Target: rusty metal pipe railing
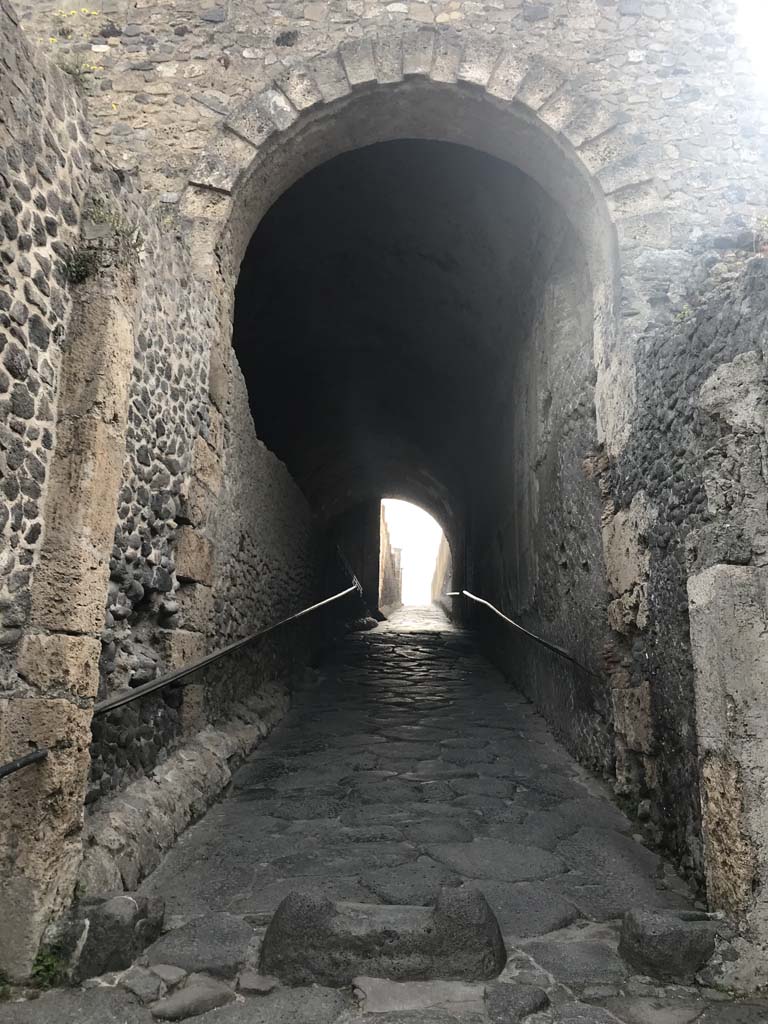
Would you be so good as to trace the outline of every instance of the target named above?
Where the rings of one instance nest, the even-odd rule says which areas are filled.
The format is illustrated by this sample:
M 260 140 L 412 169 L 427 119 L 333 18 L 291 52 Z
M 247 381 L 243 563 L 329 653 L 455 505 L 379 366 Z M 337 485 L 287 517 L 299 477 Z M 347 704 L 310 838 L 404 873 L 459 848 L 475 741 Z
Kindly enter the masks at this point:
M 362 595 L 362 586 L 352 573 L 353 582 L 350 587 L 252 634 L 179 669 L 173 671 L 135 688 L 114 695 L 96 704 L 93 709 L 93 718 L 135 701 L 169 686 L 184 686 L 186 677 L 199 670 L 291 623 L 310 615 L 320 609 L 355 593 Z M 43 761 L 49 754 L 48 748 L 42 747 L 0 766 L 0 779 L 9 776 L 29 765 Z
M 581 663 L 566 649 L 543 638 L 532 632 L 506 615 L 488 601 L 477 596 L 465 590 L 446 593 L 446 597 L 464 597 L 491 610 L 497 616 L 516 630 L 561 657 L 570 662 L 584 672 L 598 679 L 599 675 Z

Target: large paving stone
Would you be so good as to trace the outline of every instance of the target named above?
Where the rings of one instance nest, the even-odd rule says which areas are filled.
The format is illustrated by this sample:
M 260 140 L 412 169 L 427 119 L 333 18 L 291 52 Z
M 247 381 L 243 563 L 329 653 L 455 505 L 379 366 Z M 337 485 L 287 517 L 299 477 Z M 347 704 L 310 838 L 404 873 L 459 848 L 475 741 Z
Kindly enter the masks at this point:
M 443 890 L 434 908 L 333 903 L 315 896 L 294 894 L 285 899 L 270 922 L 262 946 L 260 969 L 292 985 L 315 983 L 344 986 L 358 975 L 389 978 L 393 980 L 421 980 L 439 978 L 475 981 L 497 976 L 505 964 L 506 954 L 498 924 L 484 897 L 475 890 Z
M 546 1009 L 550 1002 L 549 997 L 544 990 L 535 986 L 502 983 L 487 985 L 485 999 L 487 1016 L 490 1024 L 519 1024 L 525 1017 Z
M 663 980 L 672 980 L 691 985 L 696 974 L 714 954 L 717 934 L 722 930 L 722 922 L 707 919 L 704 915 L 664 913 L 641 910 L 634 910 L 626 914 L 622 923 L 619 950 L 624 959 L 640 973 Z
M 25 1002 L 0 1002 L 0 1024 L 153 1024 L 153 1018 L 149 1010 L 139 1004 L 133 996 L 117 988 L 98 988 L 86 990 L 51 991 L 37 999 Z
M 586 880 L 606 885 L 621 886 L 628 881 L 636 883 L 655 878 L 662 864 L 661 859 L 655 854 L 630 837 L 618 834 L 611 829 L 595 828 L 588 825 L 560 844 L 559 852 L 573 870 L 577 872 Z
M 351 1008 L 351 999 L 346 993 L 317 986 L 289 989 L 278 989 L 269 994 L 248 998 L 243 1002 L 214 1010 L 194 1019 L 196 1024 L 333 1024 Z
M 264 884 L 256 884 L 252 890 L 241 894 L 231 900 L 227 906 L 228 910 L 237 915 L 261 915 L 273 913 L 286 896 L 293 892 L 304 892 L 323 896 L 333 901 L 340 900 L 356 902 L 378 902 L 377 898 L 360 883 L 359 875 L 326 877 L 320 876 L 310 876 L 272 880 Z
M 249 945 L 254 937 L 253 929 L 240 918 L 224 913 L 216 913 L 197 918 L 187 924 L 164 935 L 147 950 L 148 964 L 169 964 L 183 968 L 189 972 L 204 973 L 219 977 L 234 977 L 240 965 L 245 961 Z
M 539 848 L 513 844 L 499 839 L 481 838 L 471 843 L 453 844 L 439 844 L 428 847 L 429 854 L 435 859 L 445 864 L 457 872 L 471 878 L 504 880 L 514 882 L 545 878 L 565 871 L 565 865 L 559 857 Z
M 320 817 L 337 817 L 343 809 L 343 803 L 335 797 L 329 795 L 309 794 L 299 793 L 295 795 L 287 794 L 271 798 L 257 800 L 259 813 L 279 818 L 291 820 L 307 820 Z M 247 791 L 239 791 L 235 797 L 239 802 L 246 803 L 255 798 Z
M 705 1001 L 696 997 L 666 996 L 662 998 L 629 996 L 609 999 L 605 1006 L 626 1024 L 692 1024 L 700 1019 L 707 1005 Z
M 422 821 L 406 824 L 403 828 L 403 834 L 409 842 L 423 845 L 438 843 L 469 842 L 473 840 L 473 833 L 466 825 L 459 821 Z
M 483 1012 L 485 984 L 443 980 L 399 982 L 378 978 L 359 977 L 352 980 L 357 997 L 367 1013 L 381 1013 L 410 1010 L 445 1009 L 459 1015 Z
M 460 886 L 462 877 L 428 856 L 421 856 L 413 863 L 406 864 L 399 867 L 366 872 L 361 880 L 364 886 L 385 903 L 403 905 L 433 906 L 442 888 Z
M 75 908 L 70 938 L 77 951 L 72 979 L 77 982 L 111 971 L 128 968 L 133 960 L 147 945 L 155 940 L 161 931 L 164 915 L 164 903 L 163 898 L 136 893 L 125 893 L 103 900 L 87 900 Z
M 712 1003 L 697 1020 L 695 1024 L 765 1024 L 768 1019 L 768 1002 L 751 1002 L 725 1003 Z
M 617 1024 L 617 1018 L 609 1011 L 604 1008 L 581 1003 L 567 1003 L 556 1008 L 551 1015 L 551 1024 Z
M 379 869 L 393 868 L 416 859 L 417 852 L 411 845 L 391 843 L 373 843 L 369 844 L 357 843 L 342 847 L 325 845 L 274 860 L 269 867 L 279 876 L 352 875 L 365 873 Z
M 555 977 L 557 981 L 572 988 L 580 989 L 588 985 L 618 985 L 628 976 L 627 968 L 615 950 L 609 936 L 602 929 L 574 927 L 524 943 L 522 948 L 538 964 Z
M 579 912 L 573 904 L 552 891 L 549 887 L 537 882 L 510 883 L 480 879 L 470 883 L 484 894 L 495 914 L 505 937 L 526 938 L 538 936 L 565 928 L 579 918 Z
M 185 986 L 151 1005 L 150 1009 L 153 1017 L 162 1020 L 177 1021 L 199 1015 L 233 1001 L 236 997 L 233 988 L 214 978 L 192 975 Z
M 424 1009 L 422 1010 L 413 1010 L 378 1013 L 366 1013 L 356 1019 L 356 1024 L 456 1024 L 457 1018 L 455 1014 L 447 1010 L 433 1009 Z

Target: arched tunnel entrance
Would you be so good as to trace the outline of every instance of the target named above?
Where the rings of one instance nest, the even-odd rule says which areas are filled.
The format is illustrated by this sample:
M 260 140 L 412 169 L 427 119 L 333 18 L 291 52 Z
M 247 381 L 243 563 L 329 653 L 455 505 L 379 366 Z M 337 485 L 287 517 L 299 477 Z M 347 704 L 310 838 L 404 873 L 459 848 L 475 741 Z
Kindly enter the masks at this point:
M 404 138 L 356 148 L 322 163 L 288 188 L 265 214 L 246 249 L 236 293 L 233 344 L 246 381 L 257 435 L 283 460 L 323 521 L 334 525 L 389 494 L 422 504 L 441 523 L 453 550 L 453 587 L 469 586 L 544 635 L 576 650 L 587 663 L 595 665 L 605 644 L 605 591 L 598 488 L 584 467 L 597 448 L 595 405 L 595 300 L 594 253 L 569 214 L 538 182 L 509 162 L 467 146 L 426 139 Z M 548 663 L 545 683 L 552 706 L 595 705 L 595 695 L 569 680 L 551 683 Z M 604 749 L 589 755 L 604 764 L 611 758 L 607 736 Z M 535 654 L 524 651 L 528 671 L 536 672 Z

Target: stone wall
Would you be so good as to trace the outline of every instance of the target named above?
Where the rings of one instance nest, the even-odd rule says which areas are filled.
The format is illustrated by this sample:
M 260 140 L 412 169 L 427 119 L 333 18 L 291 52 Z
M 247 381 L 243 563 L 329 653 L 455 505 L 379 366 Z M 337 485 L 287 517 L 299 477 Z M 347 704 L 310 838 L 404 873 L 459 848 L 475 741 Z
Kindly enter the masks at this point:
M 377 458 L 387 460 L 388 479 L 376 494 L 335 491 L 364 502 L 398 490 L 396 476 L 410 459 L 413 492 L 448 522 L 469 584 L 549 638 L 571 647 L 590 671 L 582 676 L 521 646 L 511 656 L 553 724 L 585 761 L 617 773 L 618 788 L 653 839 L 674 850 L 684 871 L 700 877 L 703 867 L 693 712 L 695 661 L 688 635 L 687 577 L 725 563 L 760 568 L 764 554 L 763 283 L 759 238 L 768 122 L 735 37 L 733 0 L 598 0 L 393 2 L 325 0 L 268 7 L 255 0 L 105 1 L 98 10 L 63 11 L 47 0 L 20 4 L 27 41 L 1 0 L 0 121 L 5 154 L 0 170 L 0 407 L 2 411 L 2 580 L 3 752 L 10 756 L 30 742 L 55 742 L 49 765 L 3 791 L 9 809 L 35 806 L 17 841 L 31 848 L 49 792 L 65 792 L 57 827 L 10 902 L 35 907 L 21 959 L 71 887 L 85 780 L 88 709 L 94 698 L 152 677 L 309 600 L 317 588 L 321 551 L 308 506 L 283 465 L 255 441 L 246 395 L 230 346 L 235 280 L 250 235 L 271 201 L 312 166 L 351 147 L 390 138 L 439 139 L 484 150 L 515 166 L 526 201 L 514 212 L 530 246 L 502 265 L 520 284 L 515 302 L 491 329 L 498 351 L 471 364 L 491 367 L 490 402 L 450 408 L 462 447 L 441 458 L 387 436 L 376 449 L 365 437 L 344 470 L 359 481 Z M 250 685 L 296 668 L 279 647 L 269 647 L 250 678 L 240 670 L 217 692 L 193 687 L 96 727 L 91 802 L 154 770 L 190 734 L 241 706 Z M 465 281 L 485 310 L 484 240 L 473 239 Z M 81 93 L 86 96 L 94 141 L 87 144 Z M 430 442 L 444 437 L 445 416 L 436 414 Z M 30 51 L 29 38 L 51 53 L 52 65 Z M 440 351 L 422 361 L 445 369 Z M 401 351 L 421 365 L 406 336 Z
M 682 869 L 701 878 L 707 869 L 701 843 L 701 798 L 698 781 L 701 736 L 697 738 L 694 666 L 703 654 L 690 644 L 687 581 L 718 565 L 763 566 L 766 558 L 768 499 L 764 461 L 766 384 L 764 360 L 768 305 L 768 266 L 759 234 L 716 238 L 716 248 L 690 263 L 689 285 L 674 319 L 649 333 L 638 371 L 638 431 L 620 460 L 606 465 L 603 479 L 617 499 L 607 547 L 609 573 L 616 596 L 609 613 L 623 644 L 617 644 L 614 701 L 620 791 L 646 796 L 649 836 L 680 852 Z M 721 633 L 706 640 L 729 649 L 738 626 L 720 620 Z
M 754 143 L 739 132 L 765 124 L 754 103 L 750 68 L 734 36 L 735 4 L 732 0 L 606 0 L 550 0 L 537 4 L 514 0 L 480 3 L 470 0 L 383 2 L 376 0 L 294 0 L 277 8 L 250 0 L 189 0 L 184 4 L 104 0 L 95 16 L 80 9 L 61 19 L 55 0 L 37 0 L 18 4 L 28 34 L 82 79 L 90 97 L 89 109 L 96 136 L 122 170 L 140 172 L 147 188 L 167 198 L 179 195 L 198 157 L 209 148 L 212 130 L 243 100 L 282 76 L 285 71 L 349 41 L 405 26 L 430 27 L 458 36 L 474 28 L 490 40 L 512 40 L 528 56 L 538 55 L 581 76 L 583 94 L 630 113 L 639 130 L 647 133 L 646 151 L 687 236 L 692 226 L 705 229 L 714 217 L 730 212 L 753 218 L 760 172 L 747 155 Z
M 380 548 L 379 571 L 379 609 L 386 615 L 402 606 L 402 583 L 401 552 L 400 548 L 393 548 L 387 524 L 384 505 L 380 503 Z
M 609 773 L 614 759 L 610 698 L 603 680 L 602 656 L 609 634 L 606 609 L 608 603 L 601 531 L 601 498 L 589 464 L 598 447 L 594 407 L 593 307 L 591 286 L 579 240 L 567 224 L 541 209 L 537 224 L 535 252 L 529 255 L 534 269 L 527 308 L 520 309 L 526 327 L 520 342 L 511 349 L 505 370 L 497 375 L 497 393 L 486 398 L 490 442 L 475 476 L 472 528 L 467 547 L 467 587 L 533 632 L 570 650 L 594 675 L 554 662 L 550 654 L 531 642 L 513 635 L 484 609 L 472 617 L 489 637 L 490 647 L 515 682 L 543 710 L 559 737 L 583 762 Z
M 151 209 L 139 187 L 98 153 L 88 136 L 76 75 L 48 64 L 19 31 L 11 8 L 1 5 L 0 124 L 2 151 L 0 170 L 0 449 L 2 453 L 2 721 L 0 761 L 46 744 L 51 750 L 44 765 L 22 772 L 3 787 L 4 840 L 0 959 L 13 977 L 28 972 L 44 927 L 71 898 L 79 864 L 83 808 L 147 775 L 202 728 L 234 718 L 255 743 L 286 709 L 292 675 L 303 665 L 318 636 L 304 628 L 255 649 L 220 678 L 146 700 L 95 720 L 89 754 L 91 708 L 95 699 L 141 683 L 316 601 L 324 553 L 310 509 L 283 466 L 255 437 L 242 379 L 220 354 L 230 352 L 231 305 L 194 275 L 188 245 L 163 208 Z
M 81 102 L 65 75 L 55 67 L 38 66 L 29 43 L 15 29 L 15 14 L 5 2 L 0 10 L 0 49 L 2 53 L 0 109 L 0 471 L 0 537 L 2 541 L 0 559 L 0 655 L 4 680 L 11 681 L 12 656 L 30 613 L 30 577 L 42 541 L 44 496 L 55 435 L 56 402 L 66 326 L 71 309 L 67 273 L 71 243 L 77 238 L 82 206 L 90 173 L 88 133 Z

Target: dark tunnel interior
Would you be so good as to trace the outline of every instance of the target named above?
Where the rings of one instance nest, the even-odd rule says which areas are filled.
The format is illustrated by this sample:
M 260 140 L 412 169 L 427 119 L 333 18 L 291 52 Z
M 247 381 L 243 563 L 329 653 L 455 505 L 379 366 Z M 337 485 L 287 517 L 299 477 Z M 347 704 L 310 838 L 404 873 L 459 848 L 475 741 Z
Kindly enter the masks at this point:
M 538 184 L 511 164 L 474 149 L 436 141 L 405 139 L 352 150 L 317 167 L 290 187 L 265 215 L 247 248 L 236 293 L 234 346 L 245 379 L 257 435 L 286 465 L 322 521 L 332 522 L 356 506 L 388 495 L 419 503 L 440 521 L 453 548 L 457 583 L 465 582 L 558 638 L 590 643 L 603 597 L 600 559 L 599 500 L 593 484 L 584 480 L 583 456 L 595 443 L 592 293 L 584 247 L 566 214 Z

